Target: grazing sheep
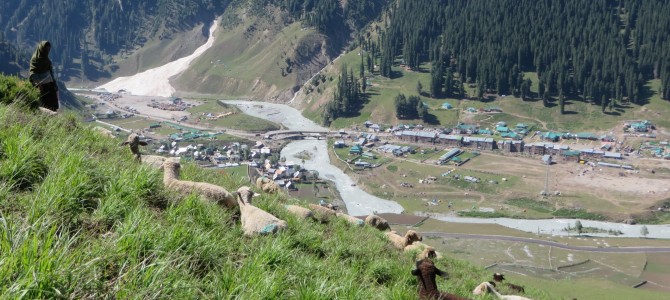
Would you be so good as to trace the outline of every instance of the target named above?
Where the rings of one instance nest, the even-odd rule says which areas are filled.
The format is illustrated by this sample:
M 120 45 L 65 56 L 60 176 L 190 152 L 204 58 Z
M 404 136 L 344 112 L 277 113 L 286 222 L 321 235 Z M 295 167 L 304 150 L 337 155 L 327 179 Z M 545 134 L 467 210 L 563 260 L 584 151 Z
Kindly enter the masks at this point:
M 261 188 L 264 193 L 272 194 L 277 193 L 280 189 L 278 185 L 273 181 L 263 184 L 262 188 Z
M 508 287 L 510 289 L 516 292 L 521 293 L 525 293 L 525 291 L 523 287 L 518 285 L 505 282 L 504 285 Z M 494 281 L 502 283 L 505 280 L 504 275 L 505 274 L 498 273 L 494 273 L 493 276 Z
M 447 273 L 438 269 L 430 259 L 423 259 L 415 262 L 415 269 L 411 271 L 411 275 L 417 276 L 419 283 L 419 299 L 430 299 L 459 300 L 466 300 L 466 298 L 444 292 L 440 292 L 437 288 L 435 277 L 438 275 L 442 277 L 447 277 Z
M 362 220 L 347 214 L 341 213 L 336 213 L 336 216 L 343 219 L 347 220 L 350 223 L 357 226 L 361 226 L 361 228 L 364 224 L 364 221 Z
M 441 256 L 434 248 L 430 246 L 426 246 L 423 250 L 423 251 L 418 254 L 416 259 L 419 260 L 426 259 L 424 258 L 436 259 L 441 257 Z M 418 243 L 420 242 L 416 242 L 414 243 Z
M 384 231 L 390 229 L 388 222 L 384 219 L 376 215 L 373 214 L 366 217 L 365 222 L 366 224 L 379 230 Z
M 412 230 L 408 230 L 403 238 L 394 231 L 384 233 L 395 247 L 400 250 L 404 250 L 405 247 L 411 244 L 416 241 L 422 241 L 421 235 L 416 232 Z
M 495 294 L 499 299 L 504 300 L 532 300 L 532 299 L 521 296 L 513 295 L 502 295 L 496 290 L 492 284 L 488 282 L 481 283 L 485 285 L 486 285 L 487 290 L 490 292 Z
M 137 161 L 141 161 L 141 155 L 139 150 L 139 146 L 148 146 L 147 142 L 143 141 L 140 141 L 140 136 L 134 133 L 131 133 L 128 137 L 126 141 L 122 142 L 121 145 L 122 146 L 128 145 L 132 154 L 134 155 Z
M 97 126 L 96 126 L 92 128 L 94 129 L 92 130 L 96 131 L 102 135 L 108 137 L 115 138 L 115 135 L 109 130 L 103 127 Z
M 309 204 L 309 208 L 311 209 L 314 214 L 315 218 L 319 221 L 323 223 L 329 222 L 332 217 L 336 216 L 336 212 L 333 210 L 329 208 L 314 204 Z
M 257 188 L 261 189 L 264 193 L 271 193 L 269 194 L 275 193 L 279 191 L 279 186 L 271 179 L 267 177 L 263 176 L 262 177 L 258 177 L 256 180 L 256 184 Z
M 263 185 L 271 181 L 273 181 L 272 180 L 265 176 L 261 176 L 256 179 L 256 184 L 257 188 L 262 189 Z
M 57 112 L 43 107 L 38 107 L 39 111 L 46 115 L 52 116 L 57 115 Z
M 429 246 L 421 242 L 417 241 L 414 242 L 406 246 L 403 250 L 404 252 L 408 252 L 417 250 L 422 251 L 428 247 L 430 247 Z
M 180 163 L 174 159 L 166 159 L 162 166 L 164 170 L 164 177 L 163 181 L 165 186 L 169 189 L 185 194 L 189 194 L 194 192 L 207 199 L 230 208 L 234 208 L 237 204 L 236 197 L 232 194 L 222 187 L 210 183 L 179 180 L 179 175 Z
M 314 215 L 312 211 L 306 208 L 300 206 L 294 205 L 285 205 L 285 207 L 287 211 L 302 219 L 314 219 Z
M 141 158 L 141 162 L 144 164 L 154 168 L 161 168 L 161 167 L 168 158 L 166 157 L 154 155 L 142 155 Z
M 491 281 L 489 281 L 487 282 L 483 282 L 476 287 L 475 288 L 473 291 L 473 294 L 476 295 L 480 295 L 485 294 L 488 290 L 488 288 L 487 283 L 489 283 L 494 287 L 496 286 L 495 282 Z
M 287 227 L 287 222 L 278 218 L 271 214 L 251 204 L 251 198 L 258 195 L 245 186 L 238 188 L 237 193 L 238 199 L 237 199 L 240 210 L 242 228 L 245 235 L 250 236 L 257 233 L 262 235 L 275 233 Z

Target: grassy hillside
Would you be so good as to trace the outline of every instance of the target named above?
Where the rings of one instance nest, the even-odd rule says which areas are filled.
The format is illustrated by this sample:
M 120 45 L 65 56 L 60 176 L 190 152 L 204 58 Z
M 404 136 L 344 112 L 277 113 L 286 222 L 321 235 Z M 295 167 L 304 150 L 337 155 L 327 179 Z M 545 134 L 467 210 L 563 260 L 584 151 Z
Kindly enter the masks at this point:
M 224 28 L 217 31 L 217 37 L 213 47 L 195 61 L 188 70 L 173 80 L 176 89 L 191 95 L 216 95 L 226 98 L 262 99 L 268 101 L 276 100 L 289 101 L 293 96 L 294 88 L 309 78 L 328 62 L 325 38 L 310 28 L 303 28 L 300 22 L 285 23 L 285 13 L 277 9 L 269 9 L 268 15 L 260 17 L 246 14 L 243 9 L 227 11 L 226 14 L 233 14 L 224 19 Z M 228 21 L 230 18 L 234 18 L 234 22 Z
M 243 236 L 236 212 L 205 202 L 194 196 L 180 197 L 163 189 L 161 172 L 134 162 L 130 153 L 115 140 L 101 136 L 69 114 L 48 117 L 12 104 L 0 106 L 0 282 L 0 294 L 4 298 L 103 298 L 107 297 L 147 299 L 163 298 L 184 299 L 192 298 L 283 299 L 412 299 L 416 297 L 416 279 L 409 274 L 413 264 L 412 257 L 392 249 L 382 233 L 370 228 L 354 228 L 340 219 L 328 224 L 301 221 L 286 212 L 281 204 L 298 202 L 281 195 L 265 195 L 257 198 L 256 205 L 288 221 L 289 229 L 275 236 L 247 238 Z M 436 263 L 450 274 L 450 280 L 438 280 L 441 289 L 464 295 L 487 277 L 487 272 L 462 261 L 445 258 Z M 223 171 L 203 170 L 191 164 L 184 164 L 182 179 L 211 182 L 233 190 L 245 183 L 244 176 Z M 542 292 L 528 287 L 534 299 L 551 298 Z

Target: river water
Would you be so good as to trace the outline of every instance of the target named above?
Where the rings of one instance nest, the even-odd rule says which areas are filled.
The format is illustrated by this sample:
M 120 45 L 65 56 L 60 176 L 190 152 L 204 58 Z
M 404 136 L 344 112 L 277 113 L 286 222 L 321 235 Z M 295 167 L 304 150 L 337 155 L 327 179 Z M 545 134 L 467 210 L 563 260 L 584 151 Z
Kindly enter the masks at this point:
M 289 143 L 280 153 L 288 160 L 300 160 L 294 156 L 303 151 L 308 151 L 312 156 L 309 160 L 305 160 L 305 168 L 319 171 L 321 177 L 334 182 L 346 205 L 350 215 L 366 215 L 374 212 L 381 213 L 399 213 L 404 210 L 399 204 L 393 201 L 382 199 L 367 193 L 356 186 L 352 186 L 353 180 L 338 168 L 330 163 L 327 148 L 327 142 L 323 140 L 302 140 Z M 297 110 L 288 105 L 250 101 L 223 100 L 224 103 L 236 105 L 247 114 L 281 124 L 291 130 L 300 130 L 323 131 L 327 129 L 306 118 Z M 462 223 L 495 224 L 527 232 L 563 236 L 570 235 L 562 229 L 575 225 L 575 219 L 552 219 L 532 220 L 501 218 L 489 219 L 430 214 L 430 217 L 447 222 Z M 624 234 L 618 237 L 641 237 L 642 225 L 630 225 L 618 223 L 584 220 L 579 220 L 584 227 L 592 227 L 607 230 L 620 231 Z M 670 238 L 670 225 L 646 225 L 649 231 L 648 238 Z M 595 236 L 612 237 L 606 233 L 599 234 L 589 234 Z
M 372 213 L 401 213 L 404 209 L 399 204 L 393 201 L 382 199 L 367 193 L 353 184 L 353 180 L 340 169 L 330 163 L 326 140 L 301 140 L 290 143 L 279 153 L 288 160 L 301 161 L 296 155 L 301 152 L 306 151 L 310 153 L 310 159 L 305 159 L 304 168 L 318 171 L 321 178 L 334 182 L 350 215 L 359 216 L 368 215 Z M 225 100 L 224 103 L 235 105 L 247 114 L 281 124 L 291 130 L 324 131 L 328 129 L 318 125 L 306 118 L 297 110 L 286 105 L 248 101 L 231 101 Z

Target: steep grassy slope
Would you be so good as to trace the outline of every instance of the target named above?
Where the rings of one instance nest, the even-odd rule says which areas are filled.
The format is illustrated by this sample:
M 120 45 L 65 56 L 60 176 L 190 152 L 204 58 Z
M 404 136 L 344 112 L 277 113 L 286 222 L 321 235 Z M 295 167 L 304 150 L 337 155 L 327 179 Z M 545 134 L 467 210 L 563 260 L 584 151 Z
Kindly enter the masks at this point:
M 4 298 L 119 298 L 150 299 L 161 298 L 184 299 L 200 298 L 211 299 L 233 298 L 240 299 L 415 299 L 417 282 L 409 273 L 413 265 L 412 257 L 393 250 L 380 232 L 370 228 L 354 228 L 341 219 L 326 225 L 298 220 L 284 210 L 282 204 L 297 202 L 280 195 L 258 197 L 257 205 L 288 221 L 289 229 L 275 236 L 249 238 L 243 237 L 236 212 L 199 200 L 196 196 L 181 197 L 163 190 L 161 172 L 136 163 L 126 149 L 118 146 L 118 141 L 101 136 L 69 114 L 49 117 L 11 105 L 0 105 L 0 294 Z M 487 273 L 462 261 L 445 258 L 438 261 L 438 265 L 450 273 L 450 280 L 439 280 L 439 287 L 465 296 Z M 222 171 L 203 170 L 186 163 L 181 174 L 183 179 L 212 182 L 232 190 L 246 183 L 243 176 Z M 530 295 L 537 299 L 550 298 L 543 292 L 530 288 Z
M 177 89 L 187 94 L 207 94 L 230 98 L 260 99 L 268 101 L 286 101 L 291 99 L 297 86 L 308 79 L 329 62 L 328 46 L 324 36 L 309 28 L 303 28 L 300 22 L 287 24 L 284 19 L 286 14 L 278 9 L 269 9 L 268 15 L 261 17 L 246 15 L 244 10 L 228 11 L 227 14 L 235 14 L 237 22 L 224 23 L 225 27 L 217 32 L 217 38 L 213 47 L 193 63 L 189 69 L 172 81 Z

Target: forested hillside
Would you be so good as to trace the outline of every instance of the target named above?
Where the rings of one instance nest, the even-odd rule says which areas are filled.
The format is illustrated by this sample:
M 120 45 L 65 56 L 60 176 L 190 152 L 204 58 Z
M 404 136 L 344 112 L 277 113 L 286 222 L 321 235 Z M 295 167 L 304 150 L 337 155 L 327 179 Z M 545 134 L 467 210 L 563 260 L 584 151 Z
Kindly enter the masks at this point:
M 41 40 L 50 40 L 58 49 L 52 52 L 52 59 L 66 81 L 68 76 L 85 77 L 95 77 L 109 75 L 104 67 L 111 63 L 112 56 L 131 51 L 137 47 L 141 47 L 150 39 L 163 39 L 175 33 L 193 28 L 197 23 L 210 22 L 224 11 L 229 1 L 195 0 L 159 0 L 139 1 L 105 0 L 100 1 L 80 0 L 67 1 L 45 0 L 30 1 L 24 0 L 9 0 L 0 2 L 0 30 L 8 41 L 31 52 L 35 44 Z
M 389 12 L 389 26 L 381 38 L 380 71 L 383 76 L 392 77 L 391 66 L 399 54 L 408 68 L 417 69 L 424 62 L 432 63 L 432 77 L 430 91 L 432 96 L 458 96 L 463 90 L 463 84 L 477 83 L 480 96 L 487 91 L 514 95 L 524 98 L 530 95 L 530 82 L 522 76 L 525 71 L 537 72 L 540 79 L 539 97 L 558 96 L 560 101 L 565 96 L 579 97 L 607 106 L 626 101 L 641 104 L 644 98 L 642 87 L 647 80 L 661 78 L 663 98 L 670 99 L 670 23 L 670 2 L 630 0 L 608 1 L 554 0 L 503 0 L 497 1 L 475 0 L 400 0 Z
M 20 70 L 19 64 L 24 60 L 25 60 L 18 49 L 8 42 L 9 41 L 4 40 L 4 36 L 0 32 L 0 73 L 11 74 L 17 74 Z

